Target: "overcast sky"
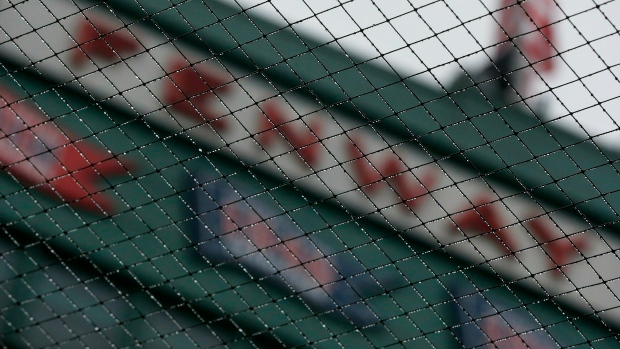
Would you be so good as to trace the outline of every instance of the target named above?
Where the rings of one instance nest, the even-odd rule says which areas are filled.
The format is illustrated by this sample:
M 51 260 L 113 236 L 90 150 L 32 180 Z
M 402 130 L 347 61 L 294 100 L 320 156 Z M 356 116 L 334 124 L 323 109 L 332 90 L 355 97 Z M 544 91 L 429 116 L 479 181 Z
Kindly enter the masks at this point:
M 293 29 L 326 42 L 336 39 L 349 52 L 370 59 L 383 55 L 384 59 L 403 75 L 419 74 L 430 83 L 435 84 L 434 78 L 446 86 L 463 67 L 474 70 L 489 61 L 482 49 L 495 45 L 500 39 L 498 22 L 488 13 L 502 7 L 503 1 L 495 0 L 472 1 L 452 0 L 439 1 L 423 0 L 356 0 L 352 1 L 320 0 L 305 1 L 301 0 L 236 0 L 246 8 L 253 7 L 253 12 L 281 23 L 293 23 Z M 585 136 L 584 130 L 599 143 L 618 148 L 618 122 L 620 122 L 620 84 L 617 80 L 620 58 L 620 37 L 615 33 L 620 26 L 620 2 L 597 1 L 601 6 L 597 9 L 595 1 L 550 1 L 551 9 L 544 12 L 549 14 L 554 34 L 553 44 L 561 57 L 554 60 L 554 70 L 540 75 L 530 74 L 523 96 L 537 96 L 527 99 L 532 107 L 544 111 L 544 117 Z M 522 29 L 529 31 L 533 29 L 525 22 Z M 545 0 L 538 0 L 537 5 L 544 4 Z M 486 52 L 493 55 L 493 47 Z

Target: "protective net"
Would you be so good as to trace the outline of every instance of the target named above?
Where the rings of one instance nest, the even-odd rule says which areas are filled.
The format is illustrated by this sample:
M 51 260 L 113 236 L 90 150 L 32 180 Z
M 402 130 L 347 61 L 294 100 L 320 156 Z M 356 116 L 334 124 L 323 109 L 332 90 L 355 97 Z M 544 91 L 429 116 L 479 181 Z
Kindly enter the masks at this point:
M 618 348 L 620 323 L 620 218 L 619 125 L 620 3 L 616 1 L 504 0 L 271 0 L 0 0 L 0 343 L 8 348 L 125 348 L 264 348 L 287 347 L 338 348 Z

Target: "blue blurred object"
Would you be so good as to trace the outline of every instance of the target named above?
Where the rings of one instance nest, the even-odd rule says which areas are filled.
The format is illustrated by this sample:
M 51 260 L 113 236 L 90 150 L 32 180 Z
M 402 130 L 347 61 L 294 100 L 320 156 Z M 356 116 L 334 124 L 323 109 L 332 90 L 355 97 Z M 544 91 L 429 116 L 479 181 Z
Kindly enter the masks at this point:
M 214 178 L 206 173 L 199 173 L 194 176 L 203 184 L 191 191 L 190 204 L 197 215 L 193 225 L 192 239 L 201 255 L 214 265 L 236 261 L 256 279 L 268 278 L 277 280 L 277 286 L 291 290 L 302 299 L 309 308 L 317 314 L 332 312 L 341 312 L 355 325 L 361 327 L 376 324 L 379 320 L 372 310 L 363 302 L 364 290 L 379 289 L 379 293 L 386 292 L 355 258 L 347 258 L 343 255 L 326 256 L 308 237 L 284 210 L 262 198 L 242 198 L 227 180 Z

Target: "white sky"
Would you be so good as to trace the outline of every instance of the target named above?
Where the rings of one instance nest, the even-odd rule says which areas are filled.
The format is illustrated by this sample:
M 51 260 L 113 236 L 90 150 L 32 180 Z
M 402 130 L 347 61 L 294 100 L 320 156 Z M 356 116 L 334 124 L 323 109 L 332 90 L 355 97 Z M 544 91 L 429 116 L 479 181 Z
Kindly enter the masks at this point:
M 381 56 L 404 76 L 430 71 L 434 77 L 427 73 L 420 75 L 432 84 L 435 78 L 446 86 L 461 69 L 460 64 L 467 68 L 474 69 L 488 59 L 481 50 L 497 43 L 499 27 L 489 12 L 501 8 L 503 1 L 497 0 L 470 1 L 456 0 L 435 1 L 427 0 L 356 0 L 348 1 L 326 0 L 236 0 L 245 8 L 254 7 L 251 11 L 281 23 L 285 20 L 293 24 L 294 29 L 326 42 L 336 39 L 347 51 L 369 59 Z M 619 70 L 620 56 L 620 36 L 615 33 L 620 26 L 620 2 L 597 1 L 601 5 L 599 10 L 593 0 L 560 0 L 551 13 L 556 40 L 556 47 L 562 59 L 555 59 L 555 70 L 538 78 L 533 73 L 526 94 L 540 96 L 529 99 L 531 107 L 543 110 L 547 120 L 561 118 L 555 122 L 584 136 L 583 129 L 599 143 L 618 148 L 616 140 L 620 137 L 616 123 L 620 123 L 620 100 L 614 99 L 620 96 Z

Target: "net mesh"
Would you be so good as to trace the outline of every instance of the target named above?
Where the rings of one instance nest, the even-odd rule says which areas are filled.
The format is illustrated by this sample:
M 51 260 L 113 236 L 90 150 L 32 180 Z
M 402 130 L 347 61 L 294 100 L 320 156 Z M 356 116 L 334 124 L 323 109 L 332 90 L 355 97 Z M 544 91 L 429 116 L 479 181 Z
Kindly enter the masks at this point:
M 620 11 L 617 1 L 489 1 L 355 0 L 349 1 L 3 0 L 0 9 L 0 343 L 9 348 L 79 347 L 213 348 L 311 347 L 322 348 L 616 348 L 620 326 L 619 245 L 618 99 L 620 87 L 617 76 Z

